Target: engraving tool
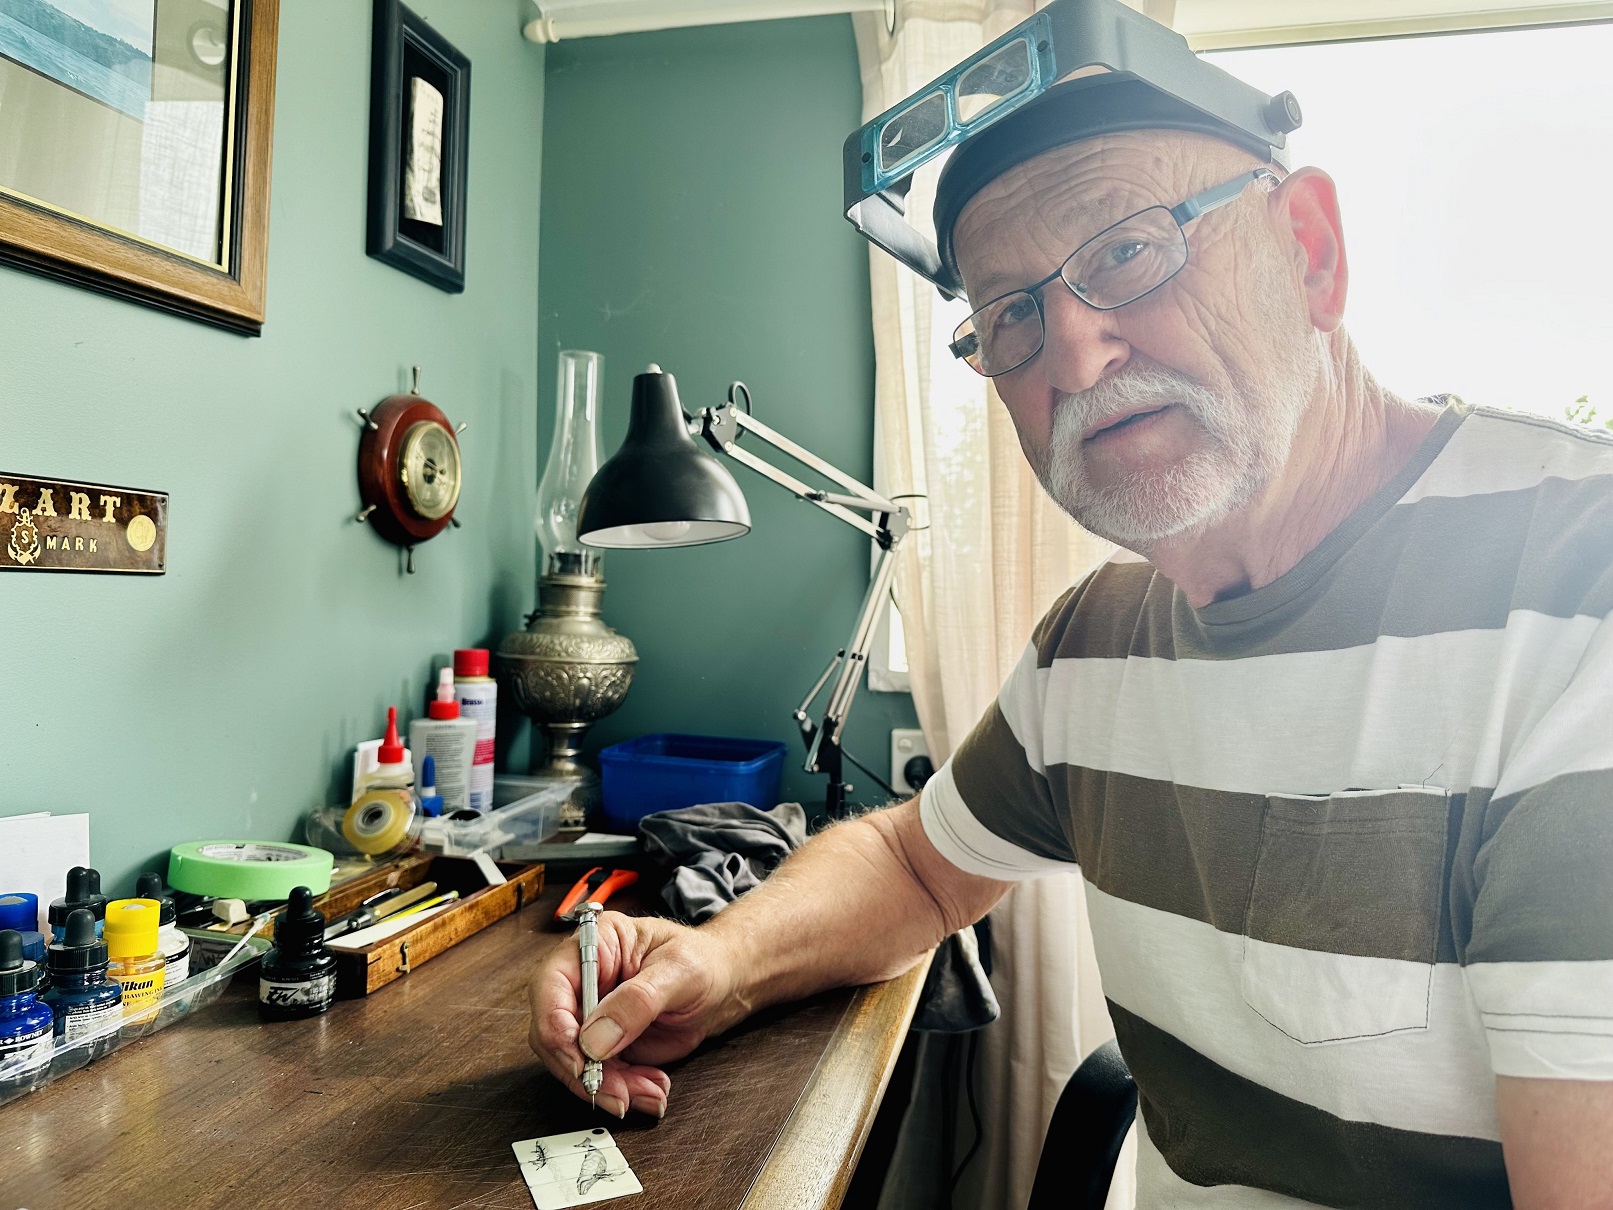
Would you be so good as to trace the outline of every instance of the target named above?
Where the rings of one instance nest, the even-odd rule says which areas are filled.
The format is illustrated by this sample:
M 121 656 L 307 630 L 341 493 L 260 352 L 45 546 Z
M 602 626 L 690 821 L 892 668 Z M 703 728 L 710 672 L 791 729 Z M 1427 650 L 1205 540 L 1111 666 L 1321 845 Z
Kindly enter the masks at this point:
M 582 976 L 582 1021 L 586 1022 L 596 1009 L 598 1003 L 597 914 L 604 909 L 599 903 L 589 902 L 576 912 Z M 602 1081 L 602 1062 L 586 1058 L 581 1082 L 590 1095 L 591 1105 L 595 1103 Z

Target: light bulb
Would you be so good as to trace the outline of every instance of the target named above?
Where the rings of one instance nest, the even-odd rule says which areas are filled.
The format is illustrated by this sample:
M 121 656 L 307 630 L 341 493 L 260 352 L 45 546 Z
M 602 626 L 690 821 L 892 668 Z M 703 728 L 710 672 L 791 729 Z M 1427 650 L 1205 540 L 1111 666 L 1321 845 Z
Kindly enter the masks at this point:
M 670 522 L 648 523 L 643 526 L 643 532 L 650 539 L 657 542 L 672 542 L 686 537 L 693 527 L 689 521 L 672 521 Z

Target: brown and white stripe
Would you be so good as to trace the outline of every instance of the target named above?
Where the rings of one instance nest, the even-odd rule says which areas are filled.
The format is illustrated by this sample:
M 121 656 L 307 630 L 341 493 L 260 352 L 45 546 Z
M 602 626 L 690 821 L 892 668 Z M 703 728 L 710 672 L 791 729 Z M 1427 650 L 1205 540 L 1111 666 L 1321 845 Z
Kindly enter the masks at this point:
M 1121 1045 L 1140 1086 L 1140 1206 L 1480 1206 L 1509 1204 L 1494 1106 L 1495 1075 L 1613 1080 L 1613 440 L 1547 421 L 1450 404 L 1411 465 L 1287 575 L 1255 592 L 1196 611 L 1145 562 L 1111 562 L 1066 595 L 1047 616 L 992 709 L 925 789 L 920 809 L 930 839 L 958 867 L 1002 880 L 1081 866 L 1099 961 Z

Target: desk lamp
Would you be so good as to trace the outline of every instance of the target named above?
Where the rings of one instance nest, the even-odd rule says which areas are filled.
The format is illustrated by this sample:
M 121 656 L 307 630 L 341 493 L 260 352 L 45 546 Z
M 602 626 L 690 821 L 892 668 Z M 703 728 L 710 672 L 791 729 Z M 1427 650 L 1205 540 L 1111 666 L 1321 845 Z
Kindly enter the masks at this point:
M 864 669 L 875 626 L 890 590 L 896 549 L 909 528 L 909 512 L 752 417 L 750 395 L 743 383 L 732 384 L 726 405 L 704 408 L 693 418 L 681 406 L 673 376 L 654 365 L 635 377 L 628 431 L 620 448 L 598 471 L 583 495 L 576 526 L 582 543 L 614 549 L 687 546 L 738 538 L 752 527 L 744 494 L 715 454 L 727 456 L 873 538 L 880 552 L 849 642 L 835 655 L 793 715 L 807 746 L 806 772 L 827 774 L 826 808 L 831 819 L 844 817 L 851 786 L 843 780 L 842 760 L 849 760 L 892 794 L 885 782 L 843 748 L 842 733 Z M 774 448 L 844 490 L 836 492 L 815 488 L 738 445 L 746 433 Z M 822 716 L 816 722 L 808 711 L 830 680 L 835 681 Z

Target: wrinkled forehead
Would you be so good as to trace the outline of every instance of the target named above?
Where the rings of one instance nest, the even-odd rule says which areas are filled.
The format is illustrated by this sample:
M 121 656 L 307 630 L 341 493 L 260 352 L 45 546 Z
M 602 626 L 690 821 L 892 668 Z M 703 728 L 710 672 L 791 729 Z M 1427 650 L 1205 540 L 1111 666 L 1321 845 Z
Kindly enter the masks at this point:
M 1210 136 L 1176 131 L 1136 131 L 1104 135 L 1059 147 L 1016 165 L 984 187 L 964 206 L 953 228 L 953 244 L 970 300 L 978 303 L 1045 275 L 1078 245 L 1112 223 L 1150 205 L 1173 206 L 1196 192 L 1262 163 L 1250 153 Z

